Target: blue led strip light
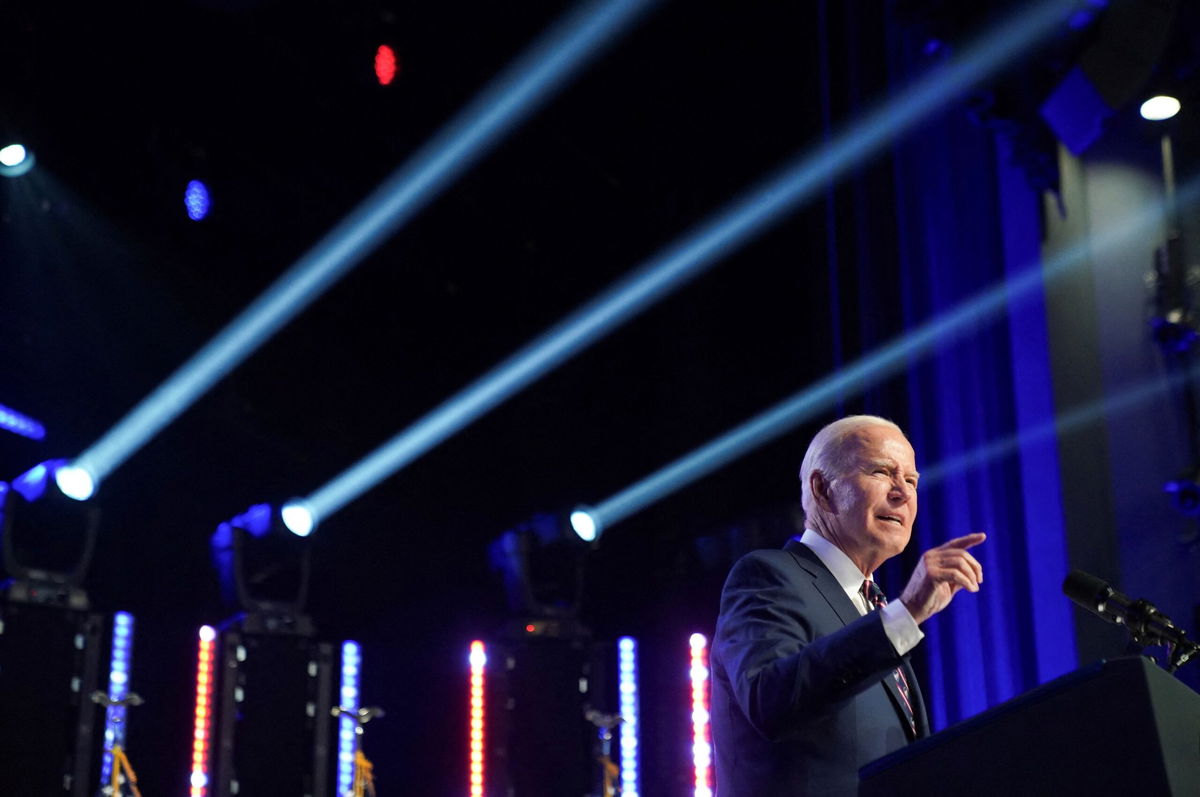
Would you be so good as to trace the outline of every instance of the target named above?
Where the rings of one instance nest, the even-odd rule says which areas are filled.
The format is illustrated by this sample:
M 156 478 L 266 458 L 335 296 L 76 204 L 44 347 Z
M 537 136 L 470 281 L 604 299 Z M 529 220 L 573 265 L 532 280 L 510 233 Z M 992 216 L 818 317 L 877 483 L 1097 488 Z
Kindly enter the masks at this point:
M 599 535 L 606 528 L 812 418 L 846 396 L 854 395 L 898 372 L 935 345 L 959 337 L 1005 312 L 1010 304 L 1036 292 L 1087 260 L 1089 251 L 1103 249 L 1135 236 L 1148 234 L 1161 225 L 1164 207 L 1159 203 L 1134 213 L 1122 224 L 1107 228 L 1063 251 L 1039 268 L 1024 268 L 1020 274 L 981 293 L 779 403 L 764 412 L 590 508 L 579 509 L 590 515 Z M 1196 201 L 1200 188 L 1200 179 L 1179 192 L 1181 205 Z
M 24 437 L 35 440 L 41 440 L 45 438 L 46 432 L 44 426 L 39 422 L 11 408 L 0 404 L 0 429 L 4 429 Z
M 771 178 L 725 208 L 413 424 L 303 500 L 318 523 L 494 407 L 704 271 L 833 180 L 944 105 L 952 97 L 995 72 L 1057 28 L 1079 0 L 1047 0 L 1001 26 L 958 59 L 951 62 L 880 107 L 825 146 L 792 162 Z
M 134 623 L 134 617 L 127 612 L 117 612 L 114 617 L 108 695 L 110 701 L 118 701 L 127 698 L 131 665 Z M 104 737 L 104 752 L 102 764 L 100 782 L 102 786 L 110 783 L 112 774 L 113 760 L 112 749 L 118 745 L 124 747 L 126 724 L 126 707 L 109 705 L 106 710 L 106 719 Z
M 337 796 L 350 794 L 353 785 L 355 758 L 359 742 L 354 718 L 343 713 L 339 719 L 337 786 Z M 361 649 L 357 642 L 345 641 L 342 646 L 341 683 L 339 705 L 342 709 L 355 713 L 360 707 L 360 685 Z
M 636 640 L 631 637 L 621 637 L 618 642 L 619 710 L 622 722 L 620 726 L 620 776 L 622 797 L 640 797 L 639 775 L 639 748 L 640 726 Z
M 373 251 L 509 133 L 647 9 L 653 0 L 607 0 L 586 4 L 556 23 L 450 122 L 216 336 L 72 463 L 87 470 L 97 484 L 327 289 Z

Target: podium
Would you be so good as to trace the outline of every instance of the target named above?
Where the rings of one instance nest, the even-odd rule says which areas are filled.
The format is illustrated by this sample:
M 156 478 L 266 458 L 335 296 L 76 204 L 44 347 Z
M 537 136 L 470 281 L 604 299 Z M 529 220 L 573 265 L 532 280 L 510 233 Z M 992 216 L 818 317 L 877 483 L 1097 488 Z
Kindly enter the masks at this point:
M 1059 678 L 985 712 L 861 767 L 859 797 L 927 797 L 932 794 L 1009 797 L 1013 795 L 1200 795 L 1200 696 L 1144 657 L 1124 657 L 1099 662 Z

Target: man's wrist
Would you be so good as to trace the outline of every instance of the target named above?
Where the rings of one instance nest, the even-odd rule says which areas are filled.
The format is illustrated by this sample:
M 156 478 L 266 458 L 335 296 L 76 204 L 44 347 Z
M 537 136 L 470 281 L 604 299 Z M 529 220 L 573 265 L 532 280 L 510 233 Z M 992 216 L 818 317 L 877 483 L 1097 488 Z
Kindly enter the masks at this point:
M 884 605 L 880 611 L 885 633 L 892 644 L 898 655 L 904 655 L 911 651 L 924 637 L 924 633 L 920 629 L 918 624 L 901 599 Z

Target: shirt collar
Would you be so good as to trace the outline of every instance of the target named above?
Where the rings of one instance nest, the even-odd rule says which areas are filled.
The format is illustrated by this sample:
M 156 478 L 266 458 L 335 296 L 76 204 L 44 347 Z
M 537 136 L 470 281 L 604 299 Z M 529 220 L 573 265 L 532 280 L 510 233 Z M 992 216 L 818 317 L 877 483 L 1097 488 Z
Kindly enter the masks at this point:
M 799 541 L 811 548 L 821 561 L 830 571 L 846 593 L 853 598 L 860 595 L 863 583 L 865 579 L 863 574 L 846 554 L 831 542 L 812 529 L 806 529 Z

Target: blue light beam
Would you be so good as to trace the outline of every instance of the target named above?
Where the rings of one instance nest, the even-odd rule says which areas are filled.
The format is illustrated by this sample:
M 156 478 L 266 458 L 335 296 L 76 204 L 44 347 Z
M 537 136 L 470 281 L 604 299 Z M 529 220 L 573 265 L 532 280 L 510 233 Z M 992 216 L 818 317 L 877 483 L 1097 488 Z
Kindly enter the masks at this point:
M 768 227 L 824 186 L 941 107 L 949 99 L 990 75 L 1062 24 L 1080 0 L 1047 0 L 1024 11 L 954 60 L 879 107 L 827 145 L 799 157 L 631 273 L 303 500 L 315 525 L 467 425 L 662 298 L 703 273 L 731 251 Z
M 1101 418 L 1115 416 L 1134 410 L 1146 402 L 1160 397 L 1200 375 L 1200 365 L 1179 373 L 1169 374 L 1159 379 L 1146 381 L 1125 386 L 1106 398 L 1067 410 L 1052 421 L 1019 430 L 1016 434 L 994 440 L 922 470 L 921 483 L 923 487 L 937 483 L 950 474 L 956 474 L 980 467 L 1018 452 L 1029 444 L 1052 439 L 1059 434 L 1078 430 Z
M 30 439 L 39 441 L 44 439 L 46 435 L 45 427 L 41 423 L 26 415 L 8 407 L 0 405 L 0 428 Z
M 1039 269 L 1035 265 L 1022 269 L 1018 275 L 967 300 L 940 317 L 931 320 L 772 407 L 757 416 L 619 492 L 596 506 L 576 509 L 589 515 L 597 537 L 613 524 L 718 469 L 737 458 L 793 429 L 848 395 L 854 395 L 891 376 L 936 345 L 944 345 L 1002 314 L 1007 307 L 1084 262 L 1092 249 L 1103 249 L 1138 235 L 1146 235 L 1162 223 L 1165 208 L 1158 203 L 1097 234 L 1063 250 Z M 1196 200 L 1200 182 L 1193 182 L 1182 194 L 1189 203 Z
M 599 0 L 580 7 L 554 25 L 438 133 L 229 324 L 101 438 L 79 456 L 73 464 L 88 471 L 96 485 L 222 378 L 396 231 L 539 106 L 653 4 L 654 0 Z

